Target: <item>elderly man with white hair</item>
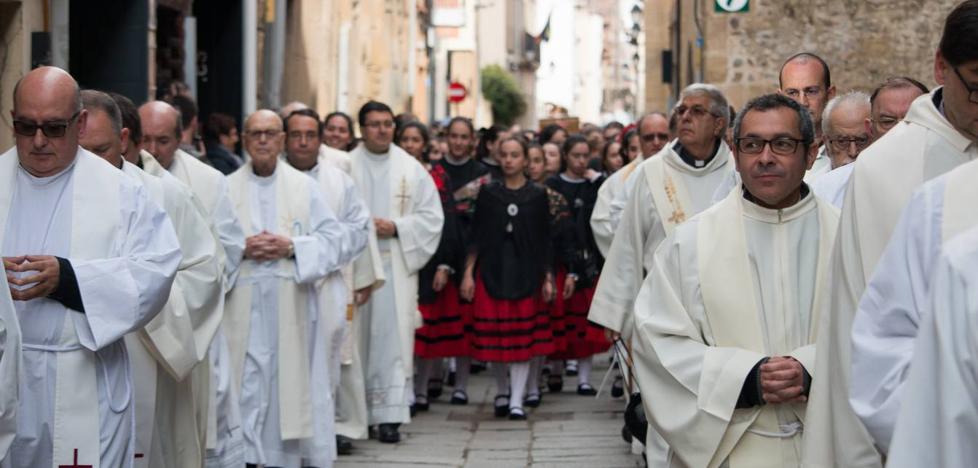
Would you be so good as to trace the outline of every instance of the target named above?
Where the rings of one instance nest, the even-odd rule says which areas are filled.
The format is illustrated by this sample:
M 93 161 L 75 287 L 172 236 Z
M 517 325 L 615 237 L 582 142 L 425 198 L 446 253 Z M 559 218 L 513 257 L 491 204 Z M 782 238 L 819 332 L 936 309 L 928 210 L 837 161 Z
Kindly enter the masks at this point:
M 865 124 L 870 115 L 871 107 L 869 94 L 858 91 L 852 91 L 834 98 L 827 104 L 822 122 L 822 140 L 833 169 L 812 183 L 812 189 L 816 195 L 841 208 L 852 167 L 848 167 L 872 141 Z

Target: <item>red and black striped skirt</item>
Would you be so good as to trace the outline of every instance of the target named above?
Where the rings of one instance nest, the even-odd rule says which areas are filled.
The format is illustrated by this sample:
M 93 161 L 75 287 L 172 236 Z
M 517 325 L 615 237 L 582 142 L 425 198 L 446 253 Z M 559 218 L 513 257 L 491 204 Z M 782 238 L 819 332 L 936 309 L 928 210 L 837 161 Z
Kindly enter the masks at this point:
M 472 347 L 472 358 L 492 362 L 513 362 L 526 361 L 536 356 L 548 355 L 555 350 L 546 305 L 538 293 L 526 298 L 517 300 L 500 300 L 490 296 L 481 279 L 477 279 L 472 312 L 473 324 Z
M 595 287 L 591 287 L 576 291 L 565 304 L 564 332 L 567 346 L 552 354 L 550 358 L 558 360 L 582 358 L 607 351 L 610 347 L 610 343 L 605 337 L 603 327 L 587 320 L 588 313 L 595 291 Z
M 458 289 L 454 282 L 449 281 L 437 295 L 434 303 L 426 304 L 419 304 L 419 309 L 423 319 L 423 325 L 415 331 L 415 355 L 422 358 L 430 359 L 448 357 L 468 356 L 471 350 L 469 335 L 465 329 L 471 326 L 471 304 L 461 302 Z

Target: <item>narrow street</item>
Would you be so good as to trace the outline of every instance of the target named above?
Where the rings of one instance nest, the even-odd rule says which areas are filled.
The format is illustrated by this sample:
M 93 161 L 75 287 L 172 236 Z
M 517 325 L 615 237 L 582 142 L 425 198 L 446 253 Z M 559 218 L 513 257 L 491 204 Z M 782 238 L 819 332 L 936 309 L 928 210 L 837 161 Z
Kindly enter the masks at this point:
M 432 402 L 430 411 L 418 415 L 412 423 L 401 427 L 402 441 L 396 445 L 382 444 L 374 440 L 356 442 L 354 455 L 339 457 L 336 468 L 381 467 L 455 467 L 478 468 L 539 467 L 569 468 L 576 467 L 643 467 L 641 456 L 631 454 L 629 445 L 621 439 L 623 399 L 612 399 L 608 393 L 610 382 L 598 398 L 579 396 L 573 392 L 577 383 L 574 377 L 565 377 L 564 391 L 559 394 L 545 393 L 540 408 L 528 408 L 528 421 L 512 421 L 494 418 L 492 404 L 495 391 L 491 372 L 487 371 L 471 377 L 469 406 L 453 406 L 448 403 L 450 388 L 439 399 Z M 596 387 L 608 368 L 608 355 L 595 356 L 594 383 Z

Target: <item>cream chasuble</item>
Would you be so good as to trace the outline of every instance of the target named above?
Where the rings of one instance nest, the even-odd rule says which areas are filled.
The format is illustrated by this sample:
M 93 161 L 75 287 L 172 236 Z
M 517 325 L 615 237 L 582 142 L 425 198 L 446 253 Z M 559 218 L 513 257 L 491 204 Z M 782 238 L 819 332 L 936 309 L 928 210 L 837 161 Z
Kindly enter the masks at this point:
M 827 153 L 826 147 L 822 144 L 817 153 L 816 158 L 811 167 L 806 173 L 805 178 L 805 182 L 810 185 L 814 184 L 819 178 L 832 170 L 831 161 Z
M 940 113 L 933 100 L 942 91 L 938 88 L 929 94 L 918 97 L 912 104 L 904 120 L 860 154 L 853 167 L 845 199 L 828 279 L 830 292 L 821 315 L 816 374 L 808 407 L 808 426 L 805 433 L 804 466 L 812 468 L 832 468 L 840 466 L 856 468 L 881 466 L 881 461 L 870 436 L 851 408 L 848 397 L 852 322 L 860 298 L 904 207 L 915 189 L 924 182 L 978 157 L 976 145 L 957 132 Z
M 145 187 L 151 200 L 165 210 L 175 229 L 181 247 L 182 259 L 166 307 L 140 332 L 127 335 L 126 340 L 134 375 L 134 395 L 136 407 L 136 452 L 135 467 L 198 467 L 203 465 L 205 448 L 201 436 L 206 432 L 206 421 L 197 416 L 208 412 L 198 406 L 208 402 L 209 367 L 207 360 L 207 351 L 223 316 L 224 301 L 220 247 L 211 234 L 200 206 L 189 189 L 166 172 L 160 178 L 152 175 L 125 161 L 122 170 Z M 191 372 L 196 367 L 203 367 L 198 372 Z
M 930 292 L 925 307 L 933 312 L 922 318 L 919 335 L 915 341 L 912 361 L 904 388 L 906 404 L 900 409 L 887 466 L 898 468 L 941 467 L 961 467 L 974 466 L 978 456 L 978 399 L 975 394 L 978 383 L 978 334 L 978 230 L 971 229 L 947 242 L 930 283 Z
M 363 359 L 369 424 L 409 422 L 408 392 L 413 391 L 408 384 L 413 373 L 414 330 L 422 324 L 417 304 L 417 274 L 433 255 L 440 240 L 443 223 L 443 212 L 433 180 L 423 166 L 396 145 L 391 145 L 387 154 L 372 154 L 362 144 L 351 153 L 353 178 L 373 217 L 393 220 L 397 229 L 397 237 L 377 240 L 386 281 L 356 313 L 354 327 L 359 327 L 361 359 Z M 355 263 L 356 284 L 364 284 L 360 276 L 373 276 L 374 263 L 366 256 L 361 256 Z
M 230 196 L 236 214 L 249 236 L 266 231 L 290 237 L 294 246 L 294 258 L 260 262 L 246 259 L 242 262 L 236 284 L 228 296 L 225 327 L 231 353 L 233 386 L 240 389 L 242 421 L 246 443 L 246 462 L 274 466 L 331 466 L 335 451 L 332 427 L 332 398 L 330 392 L 311 387 L 314 382 L 329 385 L 325 357 L 326 344 L 319 332 L 314 306 L 319 281 L 351 260 L 357 252 L 343 246 L 345 233 L 313 180 L 280 160 L 269 177 L 255 176 L 251 163 L 247 163 L 229 177 Z
M 732 156 L 726 144 L 720 143 L 717 153 L 705 166 L 696 169 L 683 161 L 671 145 L 656 155 L 645 160 L 628 180 L 632 187 L 594 295 L 588 319 L 602 326 L 620 332 L 626 338 L 630 337 L 633 326 L 633 304 L 645 274 L 649 270 L 656 247 L 675 227 L 712 204 L 712 197 L 718 185 L 734 171 Z
M 325 144 L 321 144 L 319 150 L 319 154 L 318 158 L 321 165 L 324 161 L 328 165 L 337 168 L 349 176 L 351 173 L 351 160 L 350 156 L 347 152 L 335 149 Z
M 809 194 L 794 206 L 781 210 L 764 209 L 744 199 L 739 189 L 714 207 L 677 228 L 656 251 L 652 269 L 643 285 L 635 306 L 636 333 L 633 350 L 639 386 L 648 399 L 642 399 L 650 422 L 670 446 L 669 467 L 798 467 L 801 446 L 800 434 L 805 421 L 805 404 L 766 405 L 740 409 L 734 408 L 749 372 L 762 359 L 769 356 L 792 356 L 808 369 L 813 369 L 815 330 L 820 290 L 825 286 L 817 279 L 825 269 L 837 224 L 837 211 Z
M 164 306 L 181 257 L 177 237 L 164 211 L 148 200 L 145 189 L 99 157 L 79 148 L 72 165 L 56 176 L 35 178 L 19 166 L 16 148 L 0 156 L 0 225 L 5 226 L 0 244 L 3 256 L 36 255 L 55 255 L 69 260 L 76 276 L 85 313 L 68 309 L 59 302 L 45 298 L 15 303 L 22 332 L 24 369 L 18 412 L 17 435 L 2 467 L 53 467 L 78 463 L 98 468 L 127 466 L 133 461 L 132 428 L 133 424 L 132 383 L 124 336 L 145 326 Z
M 603 256 L 607 257 L 618 225 L 621 218 L 621 210 L 624 206 L 617 206 L 613 202 L 620 197 L 624 197 L 626 182 L 645 159 L 638 157 L 610 176 L 601 184 L 590 221 L 590 225 L 594 236 L 595 242 Z
M 235 216 L 228 197 L 226 179 L 224 175 L 181 150 L 177 150 L 170 168 L 164 169 L 153 156 L 144 151 L 140 152 L 142 167 L 146 172 L 161 177 L 170 174 L 189 187 L 202 207 L 212 233 L 223 248 L 220 252 L 225 293 L 231 288 L 244 251 L 244 235 L 240 224 Z M 206 417 L 206 428 L 207 466 L 217 468 L 236 467 L 242 463 L 243 447 L 236 390 L 230 388 L 230 368 L 220 366 L 230 359 L 220 325 L 208 350 L 210 379 L 207 387 L 199 390 L 207 393 L 208 401 L 199 403 L 198 407 L 207 408 L 207 413 L 197 417 Z M 197 382 L 205 382 L 200 377 Z
M 22 368 L 22 347 L 20 326 L 18 321 L 15 307 L 10 295 L 6 275 L 0 275 L 0 381 L 5 382 L 0 387 L 0 461 L 5 458 L 16 434 L 17 426 L 17 416 Z
M 854 167 L 851 163 L 835 169 L 819 177 L 811 186 L 813 192 L 819 197 L 827 201 L 837 208 L 841 210 L 848 185 Z
M 978 161 L 972 161 L 924 184 L 909 201 L 863 295 L 853 322 L 852 339 L 853 352 L 850 403 L 883 453 L 888 452 L 903 396 L 904 383 L 914 352 L 916 335 L 920 326 L 932 312 L 928 305 L 931 278 L 945 242 L 978 224 L 978 211 L 973 208 L 978 195 Z

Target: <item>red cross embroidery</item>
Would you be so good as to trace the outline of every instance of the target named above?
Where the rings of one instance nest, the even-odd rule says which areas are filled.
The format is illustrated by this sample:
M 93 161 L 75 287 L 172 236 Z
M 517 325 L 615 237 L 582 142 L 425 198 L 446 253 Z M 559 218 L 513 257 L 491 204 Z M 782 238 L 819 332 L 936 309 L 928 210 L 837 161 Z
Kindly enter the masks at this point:
M 93 465 L 87 464 L 89 465 L 83 465 L 79 464 L 78 459 L 78 449 L 74 449 L 74 459 L 73 464 L 69 465 L 59 465 L 59 468 L 93 468 Z

